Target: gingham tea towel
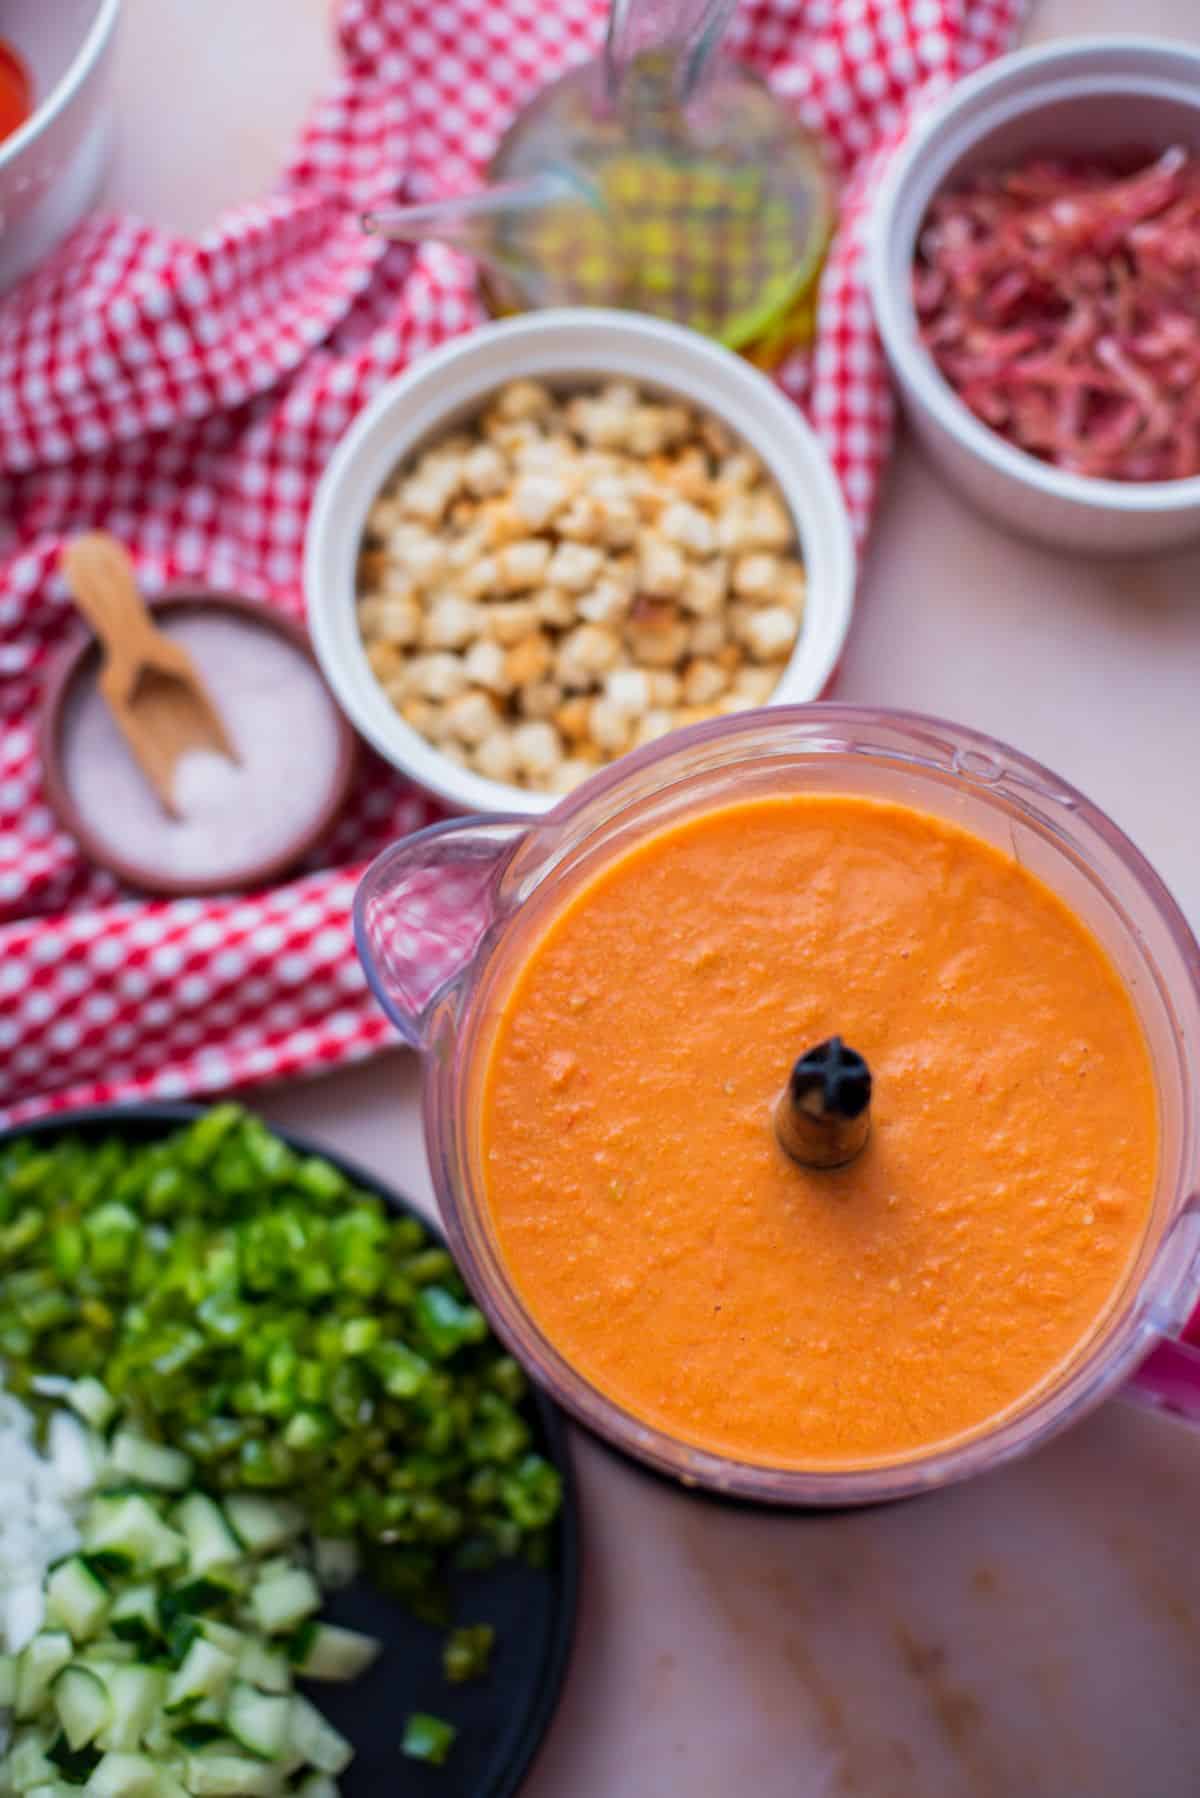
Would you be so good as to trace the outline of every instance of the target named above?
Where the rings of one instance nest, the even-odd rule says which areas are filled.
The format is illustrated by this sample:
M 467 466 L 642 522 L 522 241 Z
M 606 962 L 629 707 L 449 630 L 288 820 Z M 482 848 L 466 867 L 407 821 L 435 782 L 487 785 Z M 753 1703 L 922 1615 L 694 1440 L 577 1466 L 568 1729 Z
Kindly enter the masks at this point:
M 229 215 L 197 242 L 175 239 L 124 218 L 95 217 L 0 306 L 0 1122 L 86 1103 L 207 1091 L 363 1058 L 395 1038 L 366 988 L 349 938 L 348 910 L 359 871 L 383 845 L 433 818 L 431 804 L 375 760 L 366 760 L 355 798 L 312 865 L 273 890 L 213 900 L 150 902 L 125 894 L 56 828 L 41 791 L 33 731 L 41 681 L 72 617 L 56 564 L 64 538 L 85 527 L 106 527 L 131 546 L 148 592 L 179 579 L 242 591 L 300 613 L 302 540 L 308 499 L 332 447 L 357 409 L 410 359 L 479 320 L 469 265 L 445 249 L 388 247 L 360 233 L 358 211 L 395 198 L 422 199 L 476 182 L 509 118 L 542 82 L 596 49 L 604 27 L 604 0 L 346 0 L 337 17 L 344 72 L 314 115 L 276 192 Z M 816 348 L 781 371 L 782 384 L 809 412 L 831 455 L 861 539 L 889 442 L 890 406 L 861 271 L 864 212 L 883 168 L 919 106 L 1013 41 L 1022 0 L 743 0 L 728 42 L 829 144 L 842 173 L 842 215 L 820 291 Z M 441 918 L 430 932 L 430 956 L 443 951 L 454 924 Z

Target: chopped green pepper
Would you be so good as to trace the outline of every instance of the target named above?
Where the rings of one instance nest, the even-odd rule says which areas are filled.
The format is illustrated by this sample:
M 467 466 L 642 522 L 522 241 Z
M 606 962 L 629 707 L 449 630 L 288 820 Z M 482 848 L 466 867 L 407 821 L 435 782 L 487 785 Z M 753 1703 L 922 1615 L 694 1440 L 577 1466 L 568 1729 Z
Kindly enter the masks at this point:
M 454 1726 L 434 1716 L 424 1713 L 413 1713 L 407 1718 L 402 1743 L 402 1752 L 409 1758 L 440 1766 L 445 1763 L 458 1733 Z
M 443 1668 L 446 1679 L 452 1683 L 461 1683 L 482 1677 L 488 1670 L 495 1637 L 494 1628 L 486 1623 L 454 1628 L 443 1645 Z
M 47 1148 L 22 1140 L 0 1152 L 0 1345 L 11 1389 L 41 1405 L 32 1383 L 38 1374 L 96 1377 L 121 1406 L 133 1428 L 192 1455 L 200 1479 L 214 1490 L 296 1491 L 321 1536 L 357 1539 L 374 1576 L 426 1616 L 445 1614 L 439 1576 L 448 1564 L 482 1566 L 519 1552 L 544 1563 L 562 1488 L 556 1471 L 531 1450 L 524 1375 L 493 1339 L 446 1252 L 413 1217 L 397 1217 L 321 1157 L 301 1157 L 236 1105 L 222 1104 L 157 1143 L 61 1139 Z

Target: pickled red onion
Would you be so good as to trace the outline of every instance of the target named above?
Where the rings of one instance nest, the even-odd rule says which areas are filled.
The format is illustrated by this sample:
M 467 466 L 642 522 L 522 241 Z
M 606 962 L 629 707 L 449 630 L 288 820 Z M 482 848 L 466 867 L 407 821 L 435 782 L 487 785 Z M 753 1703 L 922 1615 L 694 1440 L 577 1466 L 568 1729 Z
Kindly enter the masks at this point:
M 1067 471 L 1119 481 L 1167 481 L 1200 474 L 1200 158 L 1175 147 L 1129 174 L 1108 163 L 1039 158 L 1006 173 L 983 174 L 934 200 L 920 235 L 912 289 L 921 336 L 940 371 L 974 415 L 1018 447 Z

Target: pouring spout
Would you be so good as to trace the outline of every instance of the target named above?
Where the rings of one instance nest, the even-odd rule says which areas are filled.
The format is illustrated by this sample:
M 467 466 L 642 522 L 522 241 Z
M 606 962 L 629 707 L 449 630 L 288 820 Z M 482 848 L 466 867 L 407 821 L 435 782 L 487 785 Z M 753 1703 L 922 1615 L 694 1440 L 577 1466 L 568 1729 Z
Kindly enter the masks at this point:
M 579 185 L 562 172 L 550 170 L 527 177 L 492 185 L 476 192 L 444 197 L 426 202 L 367 212 L 360 219 L 363 231 L 395 241 L 415 244 L 431 238 L 487 259 L 499 229 L 515 220 L 537 214 L 564 201 L 583 198 Z
M 563 166 L 544 170 L 471 193 L 363 214 L 363 230 L 395 241 L 415 244 L 432 238 L 472 257 L 495 278 L 496 289 L 515 310 L 571 303 L 571 273 L 578 256 L 561 252 L 564 236 L 568 247 L 610 246 L 611 225 L 583 176 Z

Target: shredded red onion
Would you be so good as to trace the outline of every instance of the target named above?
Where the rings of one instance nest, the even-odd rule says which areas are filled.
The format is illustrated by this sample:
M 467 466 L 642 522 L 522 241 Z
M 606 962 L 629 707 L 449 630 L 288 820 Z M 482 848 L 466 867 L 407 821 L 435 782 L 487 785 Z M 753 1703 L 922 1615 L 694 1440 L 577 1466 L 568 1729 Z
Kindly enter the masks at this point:
M 1174 148 L 1128 173 L 1106 164 L 1041 157 L 1005 174 L 985 174 L 933 201 L 920 237 L 912 286 L 920 333 L 941 372 L 974 414 L 1016 446 L 1067 471 L 1122 481 L 1162 481 L 1200 475 L 1200 158 Z

